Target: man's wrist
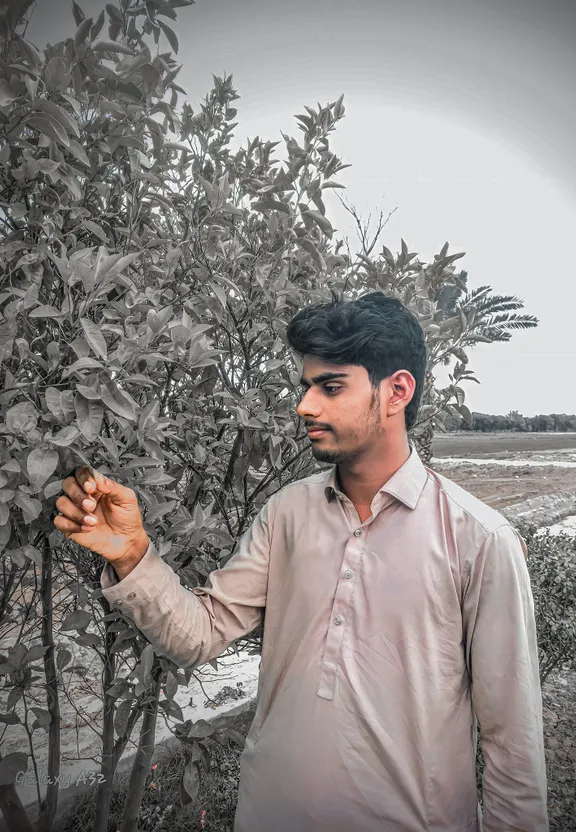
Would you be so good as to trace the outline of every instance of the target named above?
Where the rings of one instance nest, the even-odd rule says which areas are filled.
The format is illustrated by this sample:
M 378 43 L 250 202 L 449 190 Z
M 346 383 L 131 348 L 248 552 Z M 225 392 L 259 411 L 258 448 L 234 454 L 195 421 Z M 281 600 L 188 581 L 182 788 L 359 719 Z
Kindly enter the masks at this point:
M 112 563 L 113 568 L 120 581 L 124 579 L 138 564 L 142 560 L 148 549 L 150 541 L 147 535 L 144 533 L 132 546 L 127 554 L 120 559 Z

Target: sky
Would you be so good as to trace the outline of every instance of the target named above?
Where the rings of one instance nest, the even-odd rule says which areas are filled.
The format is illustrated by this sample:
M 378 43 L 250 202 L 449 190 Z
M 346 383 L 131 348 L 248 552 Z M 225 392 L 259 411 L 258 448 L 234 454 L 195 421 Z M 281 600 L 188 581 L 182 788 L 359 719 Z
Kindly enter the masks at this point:
M 427 262 L 449 241 L 451 252 L 467 252 L 457 265 L 467 271 L 471 288 L 489 284 L 495 293 L 515 295 L 525 301 L 524 312 L 540 318 L 537 329 L 514 332 L 508 344 L 481 344 L 470 351 L 470 367 L 482 384 L 466 384 L 467 404 L 473 412 L 576 413 L 576 277 L 570 252 L 576 225 L 576 159 L 574 152 L 576 110 L 576 3 L 571 0 L 278 0 L 198 0 L 195 6 L 178 10 L 177 22 L 167 20 L 179 36 L 180 83 L 194 109 L 210 88 L 213 74 L 232 74 L 239 94 L 237 138 L 239 143 L 258 135 L 278 142 L 282 132 L 300 136 L 294 117 L 306 105 L 326 104 L 344 94 L 346 114 L 333 135 L 332 148 L 350 167 L 338 175 L 348 199 L 363 215 L 393 212 L 381 239 L 395 253 L 402 239 Z M 41 47 L 74 33 L 71 4 L 62 0 L 39 0 L 25 37 Z M 349 218 L 335 198 L 327 206 L 338 236 L 354 238 Z M 86 15 L 97 16 L 105 0 L 79 0 Z

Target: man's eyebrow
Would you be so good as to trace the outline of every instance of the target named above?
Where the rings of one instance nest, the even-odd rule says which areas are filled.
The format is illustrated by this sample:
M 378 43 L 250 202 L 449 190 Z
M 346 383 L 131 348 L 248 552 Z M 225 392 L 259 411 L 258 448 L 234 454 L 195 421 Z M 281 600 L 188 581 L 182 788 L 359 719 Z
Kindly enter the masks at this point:
M 316 376 L 312 378 L 312 383 L 319 384 L 331 380 L 338 378 L 348 378 L 350 373 L 336 372 L 326 372 Z M 302 376 L 299 383 L 305 386 L 310 386 L 309 382 Z

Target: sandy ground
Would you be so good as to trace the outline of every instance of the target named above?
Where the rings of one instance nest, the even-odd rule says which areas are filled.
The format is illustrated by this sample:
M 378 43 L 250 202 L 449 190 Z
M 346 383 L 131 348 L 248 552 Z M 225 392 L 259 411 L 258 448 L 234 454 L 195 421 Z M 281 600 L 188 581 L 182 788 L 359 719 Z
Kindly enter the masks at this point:
M 570 501 L 573 496 L 576 507 L 576 433 L 564 434 L 473 434 L 441 435 L 434 440 L 432 467 L 439 472 L 498 510 L 548 495 L 565 495 L 568 501 L 565 515 L 570 514 Z M 551 522 L 555 522 L 557 518 L 552 516 Z

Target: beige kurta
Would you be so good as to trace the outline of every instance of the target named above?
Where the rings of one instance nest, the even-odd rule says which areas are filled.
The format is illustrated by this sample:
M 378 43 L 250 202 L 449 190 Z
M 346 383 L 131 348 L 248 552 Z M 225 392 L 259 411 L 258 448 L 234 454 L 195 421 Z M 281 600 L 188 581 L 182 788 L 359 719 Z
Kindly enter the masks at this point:
M 409 459 L 373 499 L 371 517 L 362 524 L 351 501 L 337 489 L 336 467 L 284 487 L 265 504 L 225 567 L 212 572 L 207 587 L 187 590 L 151 545 L 141 562 L 120 583 L 108 563 L 102 573 L 103 594 L 129 617 L 156 648 L 183 667 L 195 667 L 222 653 L 230 643 L 265 621 L 256 713 L 242 754 L 235 832 L 478 832 L 523 832 L 547 832 L 547 791 L 537 644 L 533 602 L 523 540 L 501 515 L 446 478 L 425 467 L 413 448 Z M 475 772 L 476 716 L 485 760 L 483 822 L 477 804 Z

